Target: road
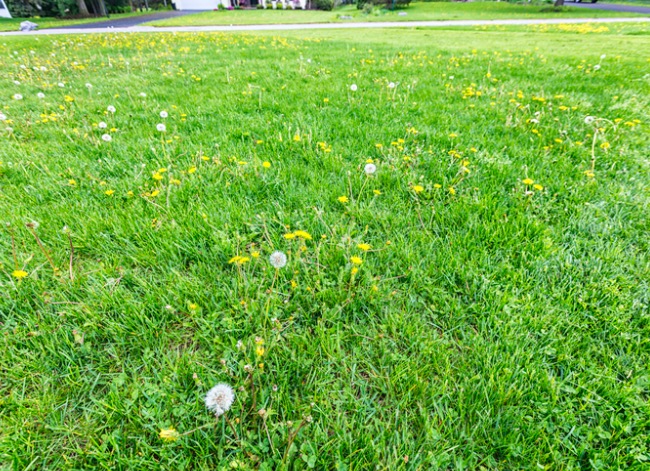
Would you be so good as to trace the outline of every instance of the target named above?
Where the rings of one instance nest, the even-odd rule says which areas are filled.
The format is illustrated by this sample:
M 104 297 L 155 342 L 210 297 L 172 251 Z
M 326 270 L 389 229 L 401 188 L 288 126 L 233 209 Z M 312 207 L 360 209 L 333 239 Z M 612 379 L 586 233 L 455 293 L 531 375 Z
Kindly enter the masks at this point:
M 164 11 L 161 12 L 138 16 L 116 19 L 113 20 L 109 19 L 99 22 L 83 24 L 71 25 L 60 29 L 86 29 L 109 28 L 130 28 L 147 22 L 189 15 L 190 14 L 198 13 L 201 11 Z

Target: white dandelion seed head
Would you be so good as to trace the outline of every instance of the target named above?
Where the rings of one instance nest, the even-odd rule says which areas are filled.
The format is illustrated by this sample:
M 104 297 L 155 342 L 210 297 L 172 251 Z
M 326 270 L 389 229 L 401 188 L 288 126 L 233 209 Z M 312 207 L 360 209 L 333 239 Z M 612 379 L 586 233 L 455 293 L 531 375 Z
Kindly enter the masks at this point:
M 29 223 L 27 223 L 27 226 L 32 228 L 36 230 L 37 229 L 38 229 L 40 225 L 41 224 L 36 221 L 32 221 Z
M 59 82 L 58 85 L 58 87 L 63 88 L 65 87 L 65 84 L 61 82 Z
M 365 165 L 364 170 L 366 174 L 367 175 L 371 175 L 375 173 L 377 169 L 376 165 L 371 163 L 369 163 Z
M 228 384 L 219 383 L 207 392 L 205 399 L 205 404 L 208 410 L 214 413 L 217 418 L 229 410 L 234 400 L 235 394 L 232 388 Z
M 277 269 L 283 268 L 286 265 L 287 261 L 287 257 L 284 253 L 279 251 L 275 251 L 270 255 L 269 260 L 272 266 Z
M 156 125 L 156 129 L 161 132 L 165 132 L 166 131 L 166 127 L 165 124 L 161 123 L 160 123 Z
M 396 87 L 396 84 L 393 82 L 391 82 L 388 84 L 388 88 L 392 89 Z
M 585 124 L 590 125 L 588 124 L 592 124 L 595 120 L 596 119 L 592 116 L 586 116 L 584 120 Z
M 62 233 L 67 234 L 69 234 L 71 232 L 68 226 L 66 224 L 62 229 Z
M 41 92 L 40 91 L 37 95 L 38 98 L 41 99 L 45 98 L 45 94 Z
M 237 349 L 240 350 L 241 350 L 243 346 L 243 342 L 242 340 L 238 340 L 236 346 Z
M 7 116 L 0 112 L 0 121 L 5 121 L 7 120 Z
M 43 66 L 41 66 L 40 69 L 40 71 L 44 71 L 43 72 L 47 71 L 47 68 Z
M 23 98 L 24 97 L 20 94 L 14 94 L 13 97 L 13 99 L 18 100 L 22 100 Z
M 597 64 L 593 66 L 593 70 L 596 71 L 600 69 L 602 67 L 598 64 Z
M 602 54 L 600 57 L 601 60 L 604 60 L 606 58 L 606 54 Z
M 530 119 L 530 122 L 535 124 L 539 124 L 539 120 L 535 118 L 531 118 L 533 119 Z
M 86 88 L 91 89 L 93 87 L 91 83 L 87 83 L 85 84 Z
M 167 111 L 164 111 L 164 110 L 160 112 L 160 117 L 163 118 L 163 119 L 168 117 L 168 115 Z
M 107 111 L 113 113 L 115 113 L 116 112 L 116 108 L 114 106 L 110 105 L 107 107 Z
M 99 128 L 102 129 L 106 129 L 107 127 L 107 123 L 103 122 L 100 122 L 98 125 Z
M 146 97 L 148 95 L 144 92 L 140 92 L 142 93 L 138 94 L 142 97 Z
M 354 92 L 357 91 L 358 88 L 356 84 L 352 84 L 350 87 L 350 90 Z
M 16 80 L 14 82 L 15 85 L 21 85 L 21 82 Z
M 112 137 L 108 134 L 103 134 L 102 136 L 102 140 L 106 141 L 104 142 L 108 142 L 112 141 Z

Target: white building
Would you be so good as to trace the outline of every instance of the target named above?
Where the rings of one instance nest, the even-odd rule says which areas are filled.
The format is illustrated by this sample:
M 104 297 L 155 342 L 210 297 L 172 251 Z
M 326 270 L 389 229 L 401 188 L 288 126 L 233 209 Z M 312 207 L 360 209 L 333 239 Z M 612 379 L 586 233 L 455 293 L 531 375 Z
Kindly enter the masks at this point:
M 0 18 L 11 18 L 11 15 L 3 0 L 0 0 Z
M 177 10 L 213 10 L 227 8 L 231 8 L 235 6 L 236 2 L 246 7 L 255 7 L 261 4 L 263 8 L 292 9 L 307 9 L 307 0 L 279 0 L 275 1 L 271 0 L 171 0 Z

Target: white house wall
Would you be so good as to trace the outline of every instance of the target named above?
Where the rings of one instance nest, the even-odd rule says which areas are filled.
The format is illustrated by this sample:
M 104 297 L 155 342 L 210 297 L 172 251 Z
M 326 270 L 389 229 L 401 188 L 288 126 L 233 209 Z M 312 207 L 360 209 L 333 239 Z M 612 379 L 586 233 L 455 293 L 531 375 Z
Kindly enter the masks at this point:
M 177 10 L 213 10 L 221 6 L 229 6 L 228 0 L 177 0 L 174 2 Z

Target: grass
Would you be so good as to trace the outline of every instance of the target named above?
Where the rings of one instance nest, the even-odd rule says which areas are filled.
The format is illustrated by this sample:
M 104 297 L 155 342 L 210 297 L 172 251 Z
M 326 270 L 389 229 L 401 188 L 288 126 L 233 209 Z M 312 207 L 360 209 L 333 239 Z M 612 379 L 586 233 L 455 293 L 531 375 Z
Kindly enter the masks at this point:
M 133 12 L 117 14 L 111 14 L 109 19 L 105 17 L 73 19 L 52 18 L 48 17 L 42 18 L 13 18 L 9 19 L 5 18 L 0 18 L 0 31 L 18 31 L 21 22 L 26 21 L 31 21 L 39 25 L 39 29 L 50 28 L 55 28 L 72 25 L 96 23 L 97 22 L 103 22 L 109 20 L 119 19 L 132 17 L 151 14 L 154 11 L 145 11 L 141 12 Z
M 532 469 L 648 469 L 650 418 L 648 246 L 650 85 L 647 80 L 650 37 L 609 32 L 606 37 L 585 31 L 419 31 L 303 31 L 284 35 L 148 34 L 5 38 L 0 46 L 0 186 L 0 329 L 0 469 Z M 236 401 L 226 416 L 215 420 L 202 403 L 207 390 L 222 381 L 236 388 Z M 288 265 L 276 271 L 268 262 L 275 250 L 288 254 Z M 166 442 L 158 433 L 172 428 L 183 436 Z M 378 170 L 368 177 L 363 171 L 370 158 Z
M 152 26 L 196 26 L 219 25 L 315 23 L 397 21 L 457 20 L 520 19 L 560 18 L 587 18 L 641 16 L 637 14 L 586 9 L 566 6 L 561 12 L 548 11 L 548 6 L 519 5 L 499 2 L 470 2 L 466 3 L 446 2 L 418 2 L 403 10 L 391 11 L 377 9 L 371 14 L 367 15 L 352 5 L 338 8 L 331 12 L 312 10 L 242 10 L 205 12 L 186 16 L 154 21 L 146 24 Z M 340 16 L 351 16 L 353 19 L 341 19 Z M 407 14 L 400 17 L 399 12 Z

